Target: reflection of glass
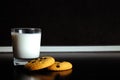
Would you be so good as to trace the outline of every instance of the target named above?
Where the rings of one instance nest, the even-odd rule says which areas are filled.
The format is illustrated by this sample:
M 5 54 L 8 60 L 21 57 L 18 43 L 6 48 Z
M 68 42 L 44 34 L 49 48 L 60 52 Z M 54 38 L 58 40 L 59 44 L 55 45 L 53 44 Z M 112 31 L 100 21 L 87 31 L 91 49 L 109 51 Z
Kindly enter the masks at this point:
M 14 80 L 57 80 L 55 79 L 59 80 L 63 79 L 61 80 L 67 80 L 67 79 L 70 75 L 72 73 L 72 69 L 64 71 L 60 71 L 54 72 L 46 70 L 37 71 L 35 72 L 31 72 L 24 70 L 19 69 L 15 69 L 14 72 Z

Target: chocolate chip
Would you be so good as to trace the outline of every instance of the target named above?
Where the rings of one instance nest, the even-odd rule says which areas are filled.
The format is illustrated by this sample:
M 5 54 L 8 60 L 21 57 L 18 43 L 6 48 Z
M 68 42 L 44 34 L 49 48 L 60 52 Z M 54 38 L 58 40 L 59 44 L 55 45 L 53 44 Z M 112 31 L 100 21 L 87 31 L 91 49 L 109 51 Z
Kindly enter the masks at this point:
M 43 59 L 43 57 L 39 58 L 42 59 Z
M 47 59 L 45 56 L 43 59 Z
M 61 66 L 59 64 L 55 66 L 58 68 Z
M 30 63 L 35 63 L 36 61 L 35 60 Z
M 43 61 L 41 59 L 38 61 Z

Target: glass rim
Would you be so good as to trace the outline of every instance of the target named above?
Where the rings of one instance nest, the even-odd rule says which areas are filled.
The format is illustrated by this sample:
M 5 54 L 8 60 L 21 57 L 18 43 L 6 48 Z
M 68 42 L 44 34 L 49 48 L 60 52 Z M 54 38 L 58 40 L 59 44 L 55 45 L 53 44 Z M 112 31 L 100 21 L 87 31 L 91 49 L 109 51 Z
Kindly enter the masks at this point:
M 37 29 L 41 30 L 41 28 L 11 28 L 11 30 L 20 29 Z
M 29 32 L 30 33 L 37 33 L 42 31 L 41 28 L 11 28 L 11 32 L 13 32 L 24 33 L 28 33 L 25 31 L 29 31 Z M 32 32 L 30 32 L 30 31 L 34 31 Z

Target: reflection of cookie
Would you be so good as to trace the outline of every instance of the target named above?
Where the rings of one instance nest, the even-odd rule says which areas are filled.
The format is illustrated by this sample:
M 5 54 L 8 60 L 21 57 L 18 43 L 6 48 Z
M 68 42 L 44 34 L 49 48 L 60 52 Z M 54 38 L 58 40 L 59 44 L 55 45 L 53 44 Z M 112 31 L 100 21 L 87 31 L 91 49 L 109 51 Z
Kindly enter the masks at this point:
M 33 75 L 32 78 L 33 76 L 33 80 L 54 80 L 55 77 L 51 75 Z
M 68 76 L 72 73 L 72 69 L 68 69 L 70 70 L 57 71 L 52 72 L 52 75 L 57 76 L 58 75 L 63 77 Z
M 69 76 L 72 72 L 72 69 L 69 70 L 61 71 L 51 71 L 49 74 L 46 70 L 45 74 L 41 74 L 43 73 L 33 75 L 31 76 L 35 79 L 33 80 L 56 80 L 56 77 L 59 76 L 63 78 L 60 80 L 65 79 L 63 80 L 67 79 L 65 77 Z
M 60 76 L 67 76 L 71 74 L 72 73 L 72 69 L 68 70 L 58 72 Z
M 54 64 L 48 67 L 48 70 L 58 71 L 67 70 L 72 68 L 72 64 L 71 63 L 66 61 L 60 62 L 56 61 Z
M 53 57 L 49 56 L 45 56 L 40 58 L 39 58 L 29 61 L 26 65 L 25 63 L 25 68 L 26 68 L 32 71 L 35 70 L 37 70 L 49 67 L 50 66 L 53 64 L 54 64 L 55 60 Z

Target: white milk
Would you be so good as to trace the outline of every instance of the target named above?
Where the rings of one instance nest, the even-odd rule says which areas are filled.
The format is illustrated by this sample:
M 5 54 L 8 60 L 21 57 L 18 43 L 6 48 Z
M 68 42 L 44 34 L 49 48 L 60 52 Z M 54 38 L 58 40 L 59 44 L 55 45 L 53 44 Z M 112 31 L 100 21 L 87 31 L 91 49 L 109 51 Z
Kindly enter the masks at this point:
M 39 57 L 40 53 L 40 49 L 41 37 L 41 33 L 35 33 L 31 34 L 27 33 L 29 34 L 25 33 L 16 33 L 12 32 L 11 35 L 12 35 L 13 45 L 13 49 L 14 57 L 17 58 L 22 58 L 26 59 L 35 58 Z

